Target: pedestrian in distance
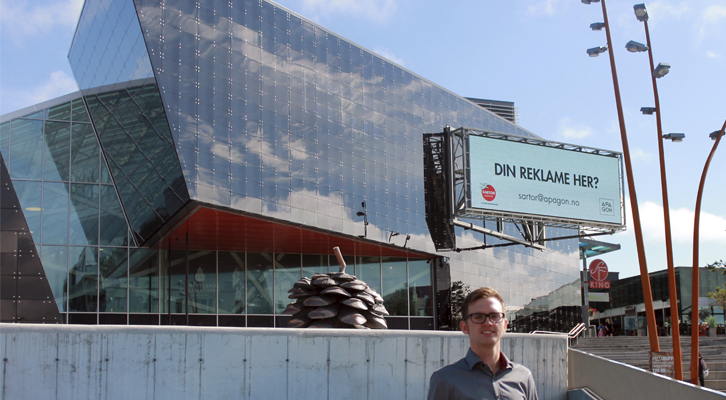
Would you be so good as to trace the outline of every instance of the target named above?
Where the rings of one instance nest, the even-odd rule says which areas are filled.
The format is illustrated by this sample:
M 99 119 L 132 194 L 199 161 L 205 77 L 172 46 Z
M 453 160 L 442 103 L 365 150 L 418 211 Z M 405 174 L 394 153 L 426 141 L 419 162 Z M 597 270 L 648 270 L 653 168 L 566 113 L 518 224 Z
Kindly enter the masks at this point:
M 499 399 L 515 399 L 538 400 L 536 385 L 530 370 L 522 365 L 511 361 L 501 351 L 501 339 L 508 326 L 502 298 L 497 291 L 491 288 L 480 288 L 473 291 L 467 296 L 462 305 L 462 319 L 459 327 L 469 337 L 470 347 L 465 357 L 460 360 L 437 371 L 431 376 L 427 400 Z
M 707 365 L 705 361 L 702 357 L 700 352 L 698 353 L 699 363 L 699 369 L 698 373 L 700 385 L 703 387 L 705 386 L 705 378 L 708 374 L 708 369 Z
M 613 325 L 610 320 L 610 318 L 606 318 L 605 323 L 605 336 L 613 336 L 614 332 Z

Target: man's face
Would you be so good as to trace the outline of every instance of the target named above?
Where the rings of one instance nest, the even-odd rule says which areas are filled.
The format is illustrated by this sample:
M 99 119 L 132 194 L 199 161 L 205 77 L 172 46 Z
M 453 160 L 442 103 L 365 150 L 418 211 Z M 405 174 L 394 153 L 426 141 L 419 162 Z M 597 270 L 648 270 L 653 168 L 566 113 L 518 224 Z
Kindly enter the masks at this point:
M 468 335 L 472 344 L 488 347 L 496 345 L 500 340 L 507 328 L 508 324 L 506 318 L 495 325 L 489 317 L 483 324 L 477 324 L 472 322 L 470 317 L 465 320 L 460 322 L 460 327 L 463 332 Z M 502 305 L 496 297 L 478 298 L 470 304 L 467 310 L 468 314 L 479 313 L 488 314 L 496 312 L 503 313 Z

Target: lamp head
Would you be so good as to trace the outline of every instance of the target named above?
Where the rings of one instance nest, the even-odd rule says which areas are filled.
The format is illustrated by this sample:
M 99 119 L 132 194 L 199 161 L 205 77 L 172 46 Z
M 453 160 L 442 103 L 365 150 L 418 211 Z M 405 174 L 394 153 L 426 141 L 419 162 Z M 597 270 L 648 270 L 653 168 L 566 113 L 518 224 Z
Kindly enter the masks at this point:
M 365 216 L 366 214 L 366 212 L 360 211 L 355 214 L 358 216 Z
M 670 64 L 666 63 L 659 63 L 657 67 L 655 69 L 652 75 L 656 78 L 660 78 L 668 74 L 670 68 Z
M 592 3 L 596 3 L 600 1 L 601 0 L 581 0 L 582 3 L 588 5 Z
M 598 31 L 602 30 L 605 26 L 604 22 L 598 22 L 590 24 L 590 28 L 594 31 Z
M 607 46 L 600 46 L 602 47 L 598 47 L 587 49 L 587 54 L 591 57 L 596 57 L 601 53 L 602 53 L 608 50 Z
M 643 22 L 648 20 L 649 18 L 645 4 L 637 4 L 633 6 L 636 17 L 639 21 Z
M 640 111 L 641 111 L 643 115 L 651 115 L 655 113 L 656 112 L 656 108 L 654 107 L 641 107 Z
M 647 46 L 641 43 L 631 40 L 625 46 L 625 48 L 630 52 L 634 52 L 632 53 L 639 52 L 643 52 L 648 50 Z
M 669 133 L 662 136 L 664 137 L 662 138 L 670 140 L 675 143 L 676 142 L 681 142 L 685 138 L 685 134 L 683 133 Z
M 710 132 L 709 136 L 712 140 L 716 140 L 723 132 L 724 131 L 715 131 L 711 133 Z

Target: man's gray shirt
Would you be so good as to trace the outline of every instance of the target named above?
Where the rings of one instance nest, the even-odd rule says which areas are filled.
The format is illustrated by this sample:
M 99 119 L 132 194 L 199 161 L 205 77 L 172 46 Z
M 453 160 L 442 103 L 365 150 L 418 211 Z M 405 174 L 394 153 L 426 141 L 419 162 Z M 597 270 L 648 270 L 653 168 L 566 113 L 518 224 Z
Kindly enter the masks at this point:
M 538 400 L 536 386 L 531 373 L 526 367 L 512 362 L 501 352 L 501 367 L 494 375 L 488 365 L 482 362 L 478 356 L 469 348 L 466 357 L 437 371 L 431 376 L 428 395 L 428 400 L 437 400 L 446 399 L 453 400 L 486 399 L 515 399 Z

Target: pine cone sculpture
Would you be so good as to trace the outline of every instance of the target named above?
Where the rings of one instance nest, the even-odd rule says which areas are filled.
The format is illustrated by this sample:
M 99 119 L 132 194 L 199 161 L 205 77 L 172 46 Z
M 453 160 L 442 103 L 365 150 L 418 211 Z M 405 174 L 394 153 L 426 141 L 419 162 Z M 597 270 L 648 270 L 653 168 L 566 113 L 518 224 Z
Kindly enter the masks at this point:
M 340 272 L 328 274 L 316 274 L 310 278 L 305 277 L 297 281 L 289 291 L 289 298 L 295 300 L 285 308 L 284 314 L 294 314 L 287 326 L 293 328 L 331 328 L 388 329 L 384 317 L 389 314 L 383 304 L 383 297 L 364 282 L 351 275 L 345 273 L 345 263 L 338 247 L 334 247 L 334 251 L 340 265 Z

